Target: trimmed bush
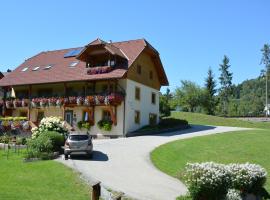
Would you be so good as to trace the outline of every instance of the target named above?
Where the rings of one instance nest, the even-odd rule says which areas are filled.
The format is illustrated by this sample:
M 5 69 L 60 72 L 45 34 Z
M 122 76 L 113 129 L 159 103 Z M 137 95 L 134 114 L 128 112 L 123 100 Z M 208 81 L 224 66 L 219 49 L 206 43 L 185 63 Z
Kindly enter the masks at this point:
M 266 182 L 267 174 L 266 170 L 259 165 L 247 163 L 245 164 L 231 164 L 227 166 L 228 170 L 231 174 L 231 178 L 232 188 L 234 188 L 239 190 L 243 193 L 252 193 L 256 195 L 260 193 L 261 190 Z
M 160 120 L 159 125 L 160 126 L 164 128 L 166 128 L 164 127 L 170 128 L 183 125 L 188 125 L 188 121 L 174 118 L 164 118 Z
M 188 163 L 186 167 L 185 180 L 192 199 L 197 200 L 220 200 L 225 199 L 227 193 L 230 185 L 230 177 L 228 172 L 222 164 L 218 164 L 211 162 L 207 162 L 205 163 L 194 163 L 192 164 Z

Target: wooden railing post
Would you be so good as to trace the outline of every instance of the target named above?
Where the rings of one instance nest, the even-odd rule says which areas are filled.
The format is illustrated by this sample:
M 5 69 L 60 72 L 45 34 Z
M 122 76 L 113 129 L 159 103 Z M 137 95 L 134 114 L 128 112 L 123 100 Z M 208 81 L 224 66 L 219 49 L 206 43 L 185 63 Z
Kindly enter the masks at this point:
M 91 200 L 99 200 L 99 199 L 101 192 L 100 182 L 97 182 L 93 184 L 92 187 L 92 196 Z

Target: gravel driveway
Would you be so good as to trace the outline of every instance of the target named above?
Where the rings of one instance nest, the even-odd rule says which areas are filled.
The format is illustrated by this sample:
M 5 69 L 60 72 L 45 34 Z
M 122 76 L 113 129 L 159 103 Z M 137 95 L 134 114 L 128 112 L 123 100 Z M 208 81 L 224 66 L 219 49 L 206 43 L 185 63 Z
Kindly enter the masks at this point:
M 184 184 L 178 180 L 165 174 L 154 167 L 150 160 L 150 153 L 155 147 L 174 140 L 219 133 L 224 132 L 240 130 L 245 130 L 245 128 L 224 127 L 198 126 L 194 126 L 191 128 L 186 130 L 150 136 L 143 136 L 126 138 L 99 140 L 94 140 L 94 154 L 92 160 L 80 159 L 70 159 L 66 161 L 61 159 L 57 160 L 82 173 L 84 177 L 90 180 L 96 180 L 101 181 L 103 185 L 116 191 L 122 191 L 127 195 L 140 200 L 167 200 L 175 199 L 177 196 L 185 194 L 187 190 Z

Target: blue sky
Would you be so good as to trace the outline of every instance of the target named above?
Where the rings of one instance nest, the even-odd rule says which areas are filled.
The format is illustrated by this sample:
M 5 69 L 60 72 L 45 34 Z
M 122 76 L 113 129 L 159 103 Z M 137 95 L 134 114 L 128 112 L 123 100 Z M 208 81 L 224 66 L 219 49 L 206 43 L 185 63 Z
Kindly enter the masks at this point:
M 260 66 L 261 54 L 260 50 L 264 43 L 270 43 L 270 1 L 264 0 L 253 0 L 248 1 L 240 0 L 207 0 L 201 1 L 183 0 L 169 0 L 165 1 L 157 0 L 138 0 L 134 1 L 118 0 L 108 1 L 96 0 L 79 0 L 75 1 L 67 0 L 48 0 L 44 1 L 32 0 L 19 1 L 11 0 L 1 1 L 0 24 L 0 70 L 5 72 L 8 68 L 13 69 L 26 59 L 42 51 L 82 46 L 98 37 L 107 40 L 117 41 L 141 38 L 146 38 L 159 52 L 170 83 L 171 90 L 180 84 L 180 80 L 185 79 L 191 80 L 203 85 L 207 70 L 211 65 L 217 79 L 219 75 L 218 66 L 225 54 L 230 58 L 233 75 L 233 82 L 238 83 L 244 80 L 257 77 L 264 66 Z

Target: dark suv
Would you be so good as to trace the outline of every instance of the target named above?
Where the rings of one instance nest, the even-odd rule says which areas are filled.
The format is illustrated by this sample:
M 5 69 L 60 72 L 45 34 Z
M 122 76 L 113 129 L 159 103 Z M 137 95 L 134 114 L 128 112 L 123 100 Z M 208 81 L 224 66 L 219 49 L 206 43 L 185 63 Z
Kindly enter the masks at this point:
M 93 146 L 92 142 L 92 138 L 90 135 L 86 134 L 70 134 L 67 139 L 65 143 L 64 152 L 65 158 L 67 161 L 69 155 L 73 153 L 82 153 L 87 154 L 90 158 L 92 155 Z

